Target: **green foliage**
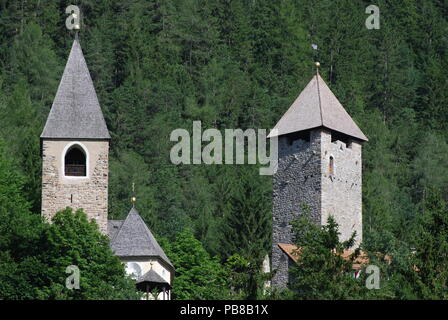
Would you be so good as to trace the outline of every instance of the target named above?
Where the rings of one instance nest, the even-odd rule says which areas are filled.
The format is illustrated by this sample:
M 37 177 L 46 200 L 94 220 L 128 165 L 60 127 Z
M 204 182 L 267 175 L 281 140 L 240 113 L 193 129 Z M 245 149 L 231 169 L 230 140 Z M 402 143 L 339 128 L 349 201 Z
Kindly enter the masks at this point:
M 217 258 L 212 258 L 205 250 L 200 243 L 188 229 L 176 235 L 176 241 L 170 246 L 164 245 L 164 249 L 174 265 L 176 271 L 173 286 L 172 298 L 183 300 L 199 300 L 222 299 L 228 298 L 229 294 L 226 269 L 220 264 Z
M 109 183 L 111 187 L 109 189 L 109 206 L 111 207 L 109 215 L 109 219 L 124 219 L 128 213 L 132 196 L 136 196 L 142 216 L 151 228 L 153 224 L 151 218 L 154 210 L 153 205 L 155 196 L 154 194 L 155 190 L 146 184 L 151 177 L 150 170 L 140 155 L 133 152 L 127 152 L 119 155 L 118 159 L 113 158 L 110 162 L 110 174 Z M 131 191 L 134 183 L 134 193 Z
M 39 215 L 29 213 L 30 205 L 23 195 L 23 184 L 24 178 L 18 174 L 12 164 L 11 159 L 6 157 L 6 154 L 3 141 L 0 138 L 0 231 L 0 252 L 8 252 L 13 246 L 18 258 L 26 254 L 31 242 L 38 238 L 39 226 L 41 219 Z
M 241 168 L 238 172 L 239 180 L 233 180 L 230 186 L 232 189 L 232 195 L 229 200 L 229 206 L 224 214 L 223 230 L 223 239 L 221 247 L 221 254 L 225 259 L 234 253 L 238 253 L 247 258 L 251 257 L 260 263 L 270 246 L 270 235 L 271 231 L 270 212 L 268 205 L 270 197 L 270 193 L 264 178 L 259 176 L 257 168 Z
M 238 254 L 234 254 L 227 259 L 225 265 L 229 273 L 229 281 L 232 291 L 232 298 L 237 299 L 248 299 L 252 300 L 256 299 L 260 299 L 264 297 L 266 293 L 266 283 L 270 278 L 270 273 L 263 273 L 260 265 L 257 260 L 255 260 L 251 257 L 246 258 Z
M 394 256 L 393 264 L 384 266 L 390 279 L 384 298 L 427 297 L 432 295 L 415 289 L 409 274 L 409 250 L 416 246 L 417 236 L 433 187 L 445 195 L 448 178 L 446 163 L 448 112 L 447 78 L 445 74 L 448 64 L 446 7 L 439 0 L 421 1 L 414 0 L 378 1 L 381 12 L 381 27 L 378 31 L 365 28 L 365 1 L 353 0 L 212 1 L 196 0 L 187 3 L 171 0 L 155 1 L 103 0 L 99 1 L 73 1 L 81 8 L 83 21 L 80 39 L 111 135 L 109 213 L 112 218 L 121 218 L 127 214 L 132 182 L 136 182 L 136 193 L 143 218 L 154 231 L 173 242 L 177 233 L 189 228 L 209 254 L 220 257 L 221 262 L 236 254 L 253 266 L 258 265 L 269 250 L 271 206 L 269 180 L 246 173 L 252 169 L 245 166 L 174 166 L 169 159 L 171 131 L 180 127 L 190 130 L 192 121 L 201 120 L 204 128 L 271 128 L 308 82 L 314 71 L 313 60 L 321 61 L 321 75 L 369 139 L 363 147 L 363 248 L 371 252 L 380 252 Z M 41 224 L 36 222 L 40 208 L 41 169 L 39 136 L 51 105 L 74 35 L 65 29 L 64 3 L 47 0 L 24 1 L 2 1 L 0 13 L 0 136 L 5 143 L 9 175 L 0 188 L 5 196 L 1 204 L 0 243 L 9 248 L 12 243 L 18 243 L 16 251 L 1 250 L 3 269 L 16 273 L 37 261 L 25 260 L 29 247 L 24 239 L 41 237 Z M 19 288 L 31 296 L 36 296 L 27 284 L 27 275 L 1 284 L 11 290 Z M 241 283 L 241 294 L 259 295 L 260 284 L 248 289 Z M 435 285 L 429 285 L 426 276 L 421 280 L 437 298 L 443 296 Z M 251 283 L 259 283 L 255 266 Z M 311 44 L 318 44 L 318 51 L 311 49 Z
M 288 294 L 292 294 L 294 299 L 447 299 L 448 289 L 448 276 L 447 271 L 448 255 L 448 237 L 447 202 L 440 189 L 432 188 L 427 192 L 423 215 L 418 218 L 418 226 L 411 232 L 413 237 L 412 247 L 392 242 L 389 246 L 388 254 L 376 252 L 366 252 L 369 258 L 368 265 L 379 266 L 380 288 L 367 290 L 365 285 L 368 276 L 365 272 L 365 264 L 359 278 L 354 280 L 352 266 L 353 262 L 360 253 L 359 248 L 353 251 L 349 259 L 342 259 L 341 254 L 352 246 L 354 237 L 344 242 L 338 242 L 338 226 L 332 217 L 328 218 L 328 223 L 321 227 L 316 225 L 305 216 L 300 218 L 293 223 L 293 228 L 300 258 L 297 265 L 290 271 L 292 278 L 291 286 L 292 292 L 280 297 L 287 298 Z
M 427 194 L 424 203 L 424 210 L 423 214 L 419 220 L 419 225 L 416 233 L 417 237 L 415 243 L 415 253 L 412 260 L 414 264 L 412 275 L 415 282 L 417 297 L 423 299 L 441 299 L 446 300 L 448 297 L 448 206 L 445 194 L 438 189 L 432 188 Z
M 421 140 L 421 146 L 417 152 L 412 164 L 414 181 L 418 187 L 415 191 L 416 195 L 421 199 L 425 200 L 427 196 L 427 191 L 432 188 L 443 189 L 448 192 L 448 164 L 446 160 L 446 157 L 448 153 L 448 145 L 445 139 L 438 135 L 431 133 L 426 133 Z
M 222 225 L 222 239 L 219 250 L 223 258 L 226 259 L 238 254 L 244 263 L 234 267 L 247 275 L 247 280 L 242 287 L 238 280 L 235 286 L 236 290 L 249 299 L 254 299 L 260 295 L 260 291 L 263 284 L 261 280 L 261 265 L 264 258 L 270 248 L 271 236 L 271 222 L 269 206 L 270 190 L 267 188 L 268 184 L 264 183 L 264 177 L 259 176 L 257 168 L 239 168 L 238 180 L 233 180 L 230 186 L 232 193 L 228 201 L 228 205 L 225 209 Z M 233 259 L 228 260 L 231 264 L 238 262 Z
M 134 281 L 126 277 L 124 267 L 118 258 L 113 255 L 109 245 L 108 238 L 100 233 L 95 221 L 88 221 L 87 216 L 80 210 L 74 213 L 69 208 L 56 214 L 51 225 L 43 222 L 41 216 L 30 212 L 30 205 L 23 195 L 23 178 L 17 173 L 10 160 L 6 158 L 6 154 L 2 140 L 0 139 L 0 293 L 0 299 L 135 299 L 139 297 L 135 289 Z M 65 287 L 65 281 L 68 276 L 65 272 L 66 268 L 71 265 L 76 265 L 80 270 L 80 290 L 70 290 Z
M 363 287 L 353 276 L 352 264 L 354 259 L 358 257 L 360 252 L 359 248 L 355 249 L 348 260 L 343 258 L 343 254 L 355 244 L 356 232 L 349 239 L 340 243 L 339 238 L 338 224 L 331 215 L 328 219 L 327 224 L 321 227 L 315 224 L 305 210 L 303 215 L 292 223 L 295 238 L 294 242 L 298 248 L 294 254 L 300 255 L 297 265 L 291 269 L 292 280 L 289 287 L 294 291 L 296 299 L 353 299 Z
M 44 271 L 48 282 L 41 289 L 41 298 L 50 299 L 135 299 L 139 297 L 136 291 L 135 282 L 131 279 L 126 277 L 124 267 L 118 257 L 114 256 L 109 246 L 108 237 L 100 233 L 96 224 L 93 220 L 89 221 L 81 209 L 75 212 L 68 208 L 59 212 L 53 217 L 52 222 L 45 231 L 43 249 L 40 259 L 49 267 Z M 64 270 L 71 265 L 77 266 L 80 271 L 80 290 L 70 290 L 65 287 L 65 280 L 68 276 Z
M 36 254 L 36 245 L 40 243 L 40 239 L 43 228 L 40 215 L 29 213 L 30 205 L 23 195 L 23 183 L 24 179 L 18 174 L 12 164 L 11 159 L 6 157 L 6 154 L 3 141 L 0 138 L 0 249 L 0 298 L 5 299 L 29 299 L 35 297 L 38 288 L 34 287 L 30 282 L 30 278 L 35 271 L 31 273 L 26 272 L 35 266 L 39 267 L 40 265 L 33 256 Z

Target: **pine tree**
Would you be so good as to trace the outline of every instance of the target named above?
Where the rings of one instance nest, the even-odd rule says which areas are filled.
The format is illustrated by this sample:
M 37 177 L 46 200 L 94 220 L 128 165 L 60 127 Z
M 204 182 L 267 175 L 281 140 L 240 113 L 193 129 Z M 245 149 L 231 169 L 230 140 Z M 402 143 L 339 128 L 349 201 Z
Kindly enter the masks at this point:
M 415 252 L 412 261 L 414 263 L 410 279 L 414 285 L 417 297 L 423 299 L 439 299 L 446 300 L 448 296 L 448 208 L 446 198 L 446 193 L 436 188 L 431 188 L 427 193 L 424 203 L 423 214 L 419 220 L 419 225 L 417 229 L 417 237 L 415 243 Z
M 361 283 L 354 279 L 352 266 L 353 262 L 360 254 L 359 248 L 355 249 L 349 259 L 345 259 L 341 256 L 354 245 L 356 234 L 355 232 L 349 239 L 340 243 L 339 236 L 338 225 L 331 215 L 328 219 L 327 224 L 321 227 L 315 224 L 311 219 L 304 209 L 305 214 L 293 222 L 294 242 L 298 248 L 293 253 L 299 257 L 296 265 L 290 271 L 292 278 L 290 287 L 295 293 L 294 295 L 296 299 L 312 300 L 319 299 L 328 299 L 335 300 L 356 298 L 366 290 Z
M 255 299 L 259 295 L 262 284 L 260 280 L 261 265 L 264 258 L 269 249 L 271 240 L 271 227 L 269 201 L 269 192 L 264 185 L 259 182 L 264 180 L 258 175 L 258 171 L 251 168 L 241 168 L 239 171 L 239 177 L 232 186 L 234 192 L 230 202 L 229 211 L 225 213 L 222 228 L 221 256 L 225 259 L 235 254 L 238 254 L 248 261 L 245 271 L 249 276 L 245 294 L 246 298 L 251 299 Z
M 179 300 L 204 300 L 225 299 L 229 297 L 226 271 L 216 258 L 211 257 L 204 249 L 201 244 L 194 236 L 191 231 L 185 230 L 177 235 L 175 242 L 170 245 L 161 242 L 173 263 L 176 270 L 176 276 L 173 282 L 173 298 Z

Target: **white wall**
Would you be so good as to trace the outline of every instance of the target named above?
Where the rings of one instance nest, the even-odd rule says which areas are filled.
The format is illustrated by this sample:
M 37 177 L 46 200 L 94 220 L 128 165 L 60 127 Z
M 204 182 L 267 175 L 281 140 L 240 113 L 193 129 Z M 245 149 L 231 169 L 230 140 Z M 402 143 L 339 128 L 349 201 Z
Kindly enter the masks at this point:
M 141 271 L 141 276 L 148 272 L 151 268 L 158 274 L 167 282 L 171 285 L 171 273 L 164 263 L 160 261 L 160 259 L 153 257 L 146 258 L 121 258 L 122 262 L 127 266 L 128 275 L 130 271 L 129 267 L 131 263 L 136 263 L 140 267 Z M 171 292 L 167 291 L 165 294 L 165 300 L 171 300 Z M 157 300 L 164 300 L 162 291 L 158 296 Z M 155 298 L 150 295 L 150 299 L 152 300 Z

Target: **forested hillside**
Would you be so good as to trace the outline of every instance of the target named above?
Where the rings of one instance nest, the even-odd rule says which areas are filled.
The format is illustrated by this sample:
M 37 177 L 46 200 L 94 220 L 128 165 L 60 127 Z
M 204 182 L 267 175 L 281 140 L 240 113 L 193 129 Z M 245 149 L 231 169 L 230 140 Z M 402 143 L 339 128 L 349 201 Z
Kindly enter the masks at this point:
M 78 5 L 82 13 L 80 41 L 111 136 L 109 203 L 109 219 L 122 219 L 129 210 L 133 181 L 136 187 L 137 206 L 143 218 L 164 243 L 174 242 L 179 232 L 190 229 L 205 250 L 203 254 L 217 257 L 212 263 L 221 263 L 234 254 L 260 261 L 270 249 L 271 177 L 260 176 L 255 165 L 173 165 L 170 161 L 170 132 L 178 127 L 192 131 L 192 121 L 201 120 L 203 129 L 250 128 L 272 128 L 311 78 L 315 70 L 314 61 L 320 61 L 322 76 L 343 105 L 369 139 L 363 146 L 363 201 L 364 249 L 388 253 L 403 252 L 418 245 L 415 234 L 420 227 L 420 217 L 433 193 L 442 194 L 440 201 L 447 201 L 448 196 L 448 3 L 443 0 L 418 0 L 374 1 L 380 9 L 380 30 L 370 30 L 365 27 L 366 8 L 372 2 L 357 0 L 190 0 L 186 1 L 164 0 L 135 1 L 131 0 L 60 1 L 48 0 L 2 0 L 0 4 L 0 136 L 7 153 L 24 179 L 23 194 L 36 214 L 40 214 L 41 166 L 39 137 L 52 103 L 74 36 L 65 26 L 65 8 L 70 4 Z

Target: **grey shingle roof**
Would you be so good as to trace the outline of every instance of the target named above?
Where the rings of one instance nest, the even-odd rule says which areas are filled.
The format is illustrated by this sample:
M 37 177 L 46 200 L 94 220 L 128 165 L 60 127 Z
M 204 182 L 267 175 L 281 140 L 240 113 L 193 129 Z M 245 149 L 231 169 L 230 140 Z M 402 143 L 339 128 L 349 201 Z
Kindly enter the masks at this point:
M 152 269 L 151 269 L 143 275 L 139 277 L 136 281 L 138 283 L 149 282 L 156 283 L 167 284 L 168 286 L 168 282 L 164 280 L 161 276 Z
M 109 220 L 108 228 L 109 236 L 111 240 L 111 248 L 118 257 L 140 257 L 145 256 L 158 257 L 170 266 L 174 268 L 171 262 L 166 255 L 139 214 L 135 207 L 132 207 L 127 217 L 120 225 L 120 221 L 116 220 Z
M 122 224 L 124 220 L 108 220 L 108 234 L 110 239 L 113 240 L 118 233 L 119 229 L 120 229 Z
M 268 137 L 280 136 L 286 134 L 310 129 L 320 127 L 325 127 L 356 138 L 365 141 L 369 141 L 363 133 L 352 119 L 324 81 L 319 74 L 316 74 L 278 122 L 274 128 L 279 132 L 275 135 L 271 132 Z
M 45 126 L 40 138 L 102 139 L 110 139 L 110 137 L 87 66 L 78 40 L 74 40 L 69 57 L 50 112 Z

